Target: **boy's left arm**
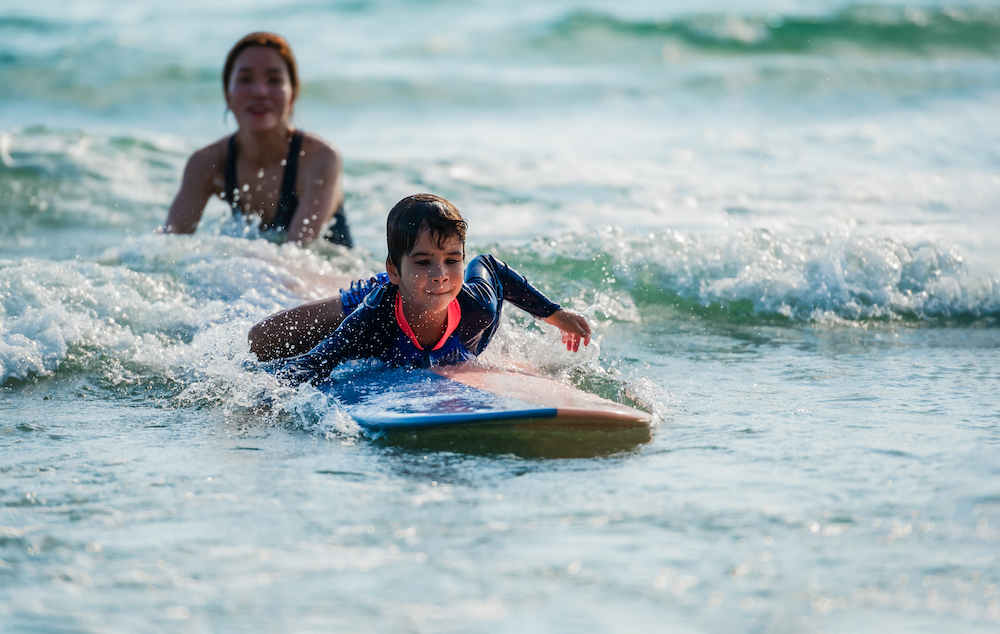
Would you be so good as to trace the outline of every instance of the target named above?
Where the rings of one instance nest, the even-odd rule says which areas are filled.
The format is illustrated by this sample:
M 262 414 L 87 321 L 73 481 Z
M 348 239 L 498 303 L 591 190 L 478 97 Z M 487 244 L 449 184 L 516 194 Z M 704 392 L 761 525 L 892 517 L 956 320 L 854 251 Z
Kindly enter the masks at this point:
M 489 287 L 492 291 L 502 295 L 502 299 L 508 301 L 536 317 L 556 326 L 563 331 L 563 342 L 567 345 L 567 350 L 578 351 L 581 339 L 585 346 L 589 345 L 591 330 L 585 318 L 580 314 L 563 309 L 539 291 L 523 276 L 512 269 L 505 263 L 489 255 L 482 255 L 473 259 L 466 272 L 466 283 L 472 286 Z

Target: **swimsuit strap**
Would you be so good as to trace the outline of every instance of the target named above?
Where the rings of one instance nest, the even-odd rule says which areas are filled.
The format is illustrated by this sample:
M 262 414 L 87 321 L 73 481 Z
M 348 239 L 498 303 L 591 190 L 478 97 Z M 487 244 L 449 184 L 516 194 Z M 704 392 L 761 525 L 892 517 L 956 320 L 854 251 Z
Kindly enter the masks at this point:
M 262 225 L 261 229 L 265 230 L 276 226 L 287 230 L 298 203 L 295 187 L 297 176 L 297 165 L 301 150 L 303 133 L 297 130 L 290 139 L 288 154 L 286 158 L 278 209 L 273 222 L 268 225 Z M 236 134 L 229 137 L 225 171 L 225 183 L 224 198 L 230 203 L 233 214 L 243 214 L 239 203 L 240 195 L 236 172 L 237 153 L 236 148 Z
M 225 188 L 223 192 L 223 198 L 228 201 L 234 214 L 242 214 L 239 203 L 239 192 L 236 174 L 236 148 L 235 143 L 236 135 L 234 134 L 229 138 L 227 155 L 225 167 Z
M 270 226 L 284 229 L 288 228 L 298 204 L 298 197 L 295 191 L 297 176 L 297 166 L 304 134 L 297 129 L 290 140 L 288 154 L 286 159 L 278 209 L 274 219 Z

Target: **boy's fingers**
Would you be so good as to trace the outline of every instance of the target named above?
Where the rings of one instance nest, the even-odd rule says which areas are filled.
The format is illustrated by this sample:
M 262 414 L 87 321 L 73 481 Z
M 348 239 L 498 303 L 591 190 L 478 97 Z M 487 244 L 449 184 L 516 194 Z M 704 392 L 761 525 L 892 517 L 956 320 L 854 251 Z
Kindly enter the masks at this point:
M 568 351 L 579 352 L 581 338 L 585 346 L 589 346 L 591 335 L 589 324 L 583 316 L 570 312 L 565 312 L 560 314 L 560 318 L 556 323 L 562 331 L 562 340 Z
M 566 332 L 564 335 L 563 340 L 566 345 L 568 351 L 576 352 L 579 350 L 579 346 L 581 338 L 580 334 Z

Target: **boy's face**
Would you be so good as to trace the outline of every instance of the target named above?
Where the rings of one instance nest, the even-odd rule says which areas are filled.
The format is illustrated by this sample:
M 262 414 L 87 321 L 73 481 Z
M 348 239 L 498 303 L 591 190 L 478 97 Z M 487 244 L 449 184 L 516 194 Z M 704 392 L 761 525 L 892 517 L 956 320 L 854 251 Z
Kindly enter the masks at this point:
M 403 257 L 398 269 L 387 259 L 386 268 L 391 282 L 397 285 L 408 315 L 437 314 L 446 311 L 448 306 L 458 295 L 462 287 L 464 270 L 464 246 L 457 236 L 448 237 L 439 245 L 437 237 L 423 229 L 418 235 L 412 251 Z

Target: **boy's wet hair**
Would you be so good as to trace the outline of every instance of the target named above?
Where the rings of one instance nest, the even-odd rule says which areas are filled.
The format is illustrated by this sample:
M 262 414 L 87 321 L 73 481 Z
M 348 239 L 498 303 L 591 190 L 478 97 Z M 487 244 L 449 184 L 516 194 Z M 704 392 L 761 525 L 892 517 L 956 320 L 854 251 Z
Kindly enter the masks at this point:
M 451 237 L 458 237 L 464 249 L 467 224 L 458 209 L 446 199 L 430 194 L 416 194 L 405 198 L 398 202 L 389 213 L 386 226 L 389 260 L 399 269 L 403 258 L 412 252 L 420 231 L 424 230 L 429 231 L 431 238 L 435 240 L 438 248 L 443 248 L 444 242 Z

